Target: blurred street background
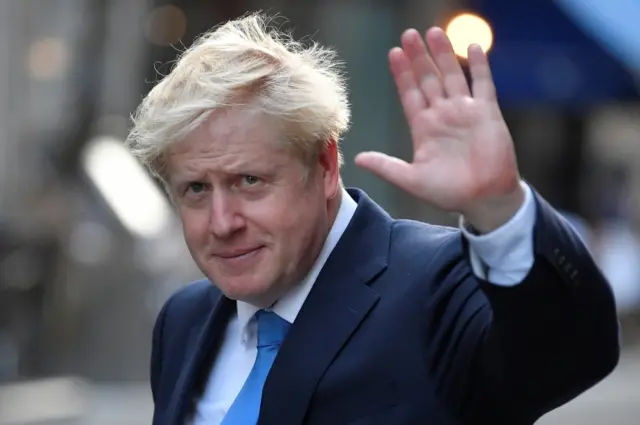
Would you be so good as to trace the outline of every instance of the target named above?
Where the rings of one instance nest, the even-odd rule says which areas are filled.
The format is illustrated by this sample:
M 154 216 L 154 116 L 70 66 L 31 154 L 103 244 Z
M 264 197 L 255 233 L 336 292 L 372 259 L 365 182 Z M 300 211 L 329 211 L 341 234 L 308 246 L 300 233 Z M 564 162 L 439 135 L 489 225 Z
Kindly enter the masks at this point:
M 353 124 L 342 145 L 347 162 L 343 175 L 345 184 L 362 188 L 395 216 L 454 225 L 452 217 L 430 209 L 352 165 L 351 159 L 360 151 L 372 149 L 407 158 L 412 145 L 387 66 L 387 53 L 407 27 L 444 26 L 463 59 L 467 44 L 477 41 L 488 50 L 503 110 L 515 139 L 523 175 L 539 192 L 574 223 L 614 288 L 623 329 L 624 349 L 621 365 L 608 379 L 573 402 L 540 420 L 541 425 L 640 424 L 640 24 L 640 1 L 634 0 L 251 0 L 0 0 L 0 425 L 53 424 L 143 425 L 151 422 L 151 400 L 148 383 L 151 330 L 161 304 L 180 286 L 200 277 L 185 248 L 177 219 L 158 185 L 151 180 L 123 148 L 131 112 L 160 76 L 168 73 L 173 60 L 195 37 L 218 23 L 257 9 L 281 14 L 296 36 L 307 36 L 336 48 L 345 62 L 350 82 Z

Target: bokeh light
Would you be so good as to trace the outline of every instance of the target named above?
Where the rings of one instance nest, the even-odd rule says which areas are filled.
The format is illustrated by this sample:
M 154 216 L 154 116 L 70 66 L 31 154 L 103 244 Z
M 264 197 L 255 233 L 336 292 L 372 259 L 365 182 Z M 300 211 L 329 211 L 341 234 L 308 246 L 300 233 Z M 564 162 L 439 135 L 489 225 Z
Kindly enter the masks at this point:
M 468 47 L 472 44 L 478 44 L 484 52 L 488 52 L 492 48 L 494 38 L 492 29 L 488 22 L 479 16 L 469 13 L 464 13 L 456 16 L 450 21 L 446 28 L 446 32 L 453 46 L 454 52 L 460 57 L 467 58 L 468 54 Z

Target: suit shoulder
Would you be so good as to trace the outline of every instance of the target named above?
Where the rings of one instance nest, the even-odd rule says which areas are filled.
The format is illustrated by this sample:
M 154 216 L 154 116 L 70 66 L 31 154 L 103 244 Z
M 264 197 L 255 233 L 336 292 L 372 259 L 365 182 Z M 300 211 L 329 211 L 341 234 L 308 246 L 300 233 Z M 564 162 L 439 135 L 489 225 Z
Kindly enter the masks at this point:
M 183 286 L 177 290 L 170 296 L 169 300 L 175 300 L 175 302 L 180 303 L 184 302 L 191 303 L 204 297 L 219 296 L 220 292 L 209 280 L 205 279 L 194 281 Z
M 461 236 L 461 231 L 457 228 L 420 222 L 413 220 L 406 220 L 394 220 L 392 231 L 392 244 L 399 244 L 404 248 L 416 248 L 434 250 L 439 250 L 446 247 L 456 248 L 462 250 Z
M 181 315 L 191 312 L 197 311 L 201 309 L 211 309 L 215 304 L 222 294 L 210 281 L 203 279 L 202 280 L 194 281 L 185 285 L 172 294 L 164 304 L 160 315 L 173 315 L 177 313 Z
M 470 275 L 470 268 L 466 256 L 462 233 L 458 228 L 436 225 L 409 220 L 395 220 L 393 225 L 391 241 L 389 251 L 389 267 L 394 273 L 410 275 L 423 282 L 428 281 L 440 283 L 451 280 L 451 276 L 456 276 L 455 281 L 466 278 Z

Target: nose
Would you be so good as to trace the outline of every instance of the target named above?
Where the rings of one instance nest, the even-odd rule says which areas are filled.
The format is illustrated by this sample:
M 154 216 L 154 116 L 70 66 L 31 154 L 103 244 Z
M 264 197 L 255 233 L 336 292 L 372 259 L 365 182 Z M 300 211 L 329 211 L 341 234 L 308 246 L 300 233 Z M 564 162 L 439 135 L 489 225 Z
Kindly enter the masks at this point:
M 215 236 L 222 239 L 227 238 L 234 234 L 245 226 L 245 220 L 242 215 L 237 201 L 232 195 L 214 191 L 212 196 L 209 221 L 209 231 Z

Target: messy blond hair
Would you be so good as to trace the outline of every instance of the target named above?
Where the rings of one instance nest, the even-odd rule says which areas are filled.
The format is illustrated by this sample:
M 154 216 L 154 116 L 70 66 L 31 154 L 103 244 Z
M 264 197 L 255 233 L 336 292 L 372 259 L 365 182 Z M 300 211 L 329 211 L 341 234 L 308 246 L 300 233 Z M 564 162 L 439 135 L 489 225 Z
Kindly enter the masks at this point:
M 197 127 L 215 110 L 232 107 L 254 108 L 282 124 L 286 141 L 308 158 L 313 156 L 330 140 L 338 141 L 349 126 L 350 114 L 346 84 L 334 51 L 313 43 L 307 46 L 272 25 L 273 19 L 259 13 L 254 13 L 225 23 L 198 38 L 193 45 L 181 54 L 173 68 L 145 97 L 132 118 L 134 125 L 127 139 L 127 145 L 135 156 L 155 175 L 163 180 L 164 155 L 169 147 L 181 140 Z

